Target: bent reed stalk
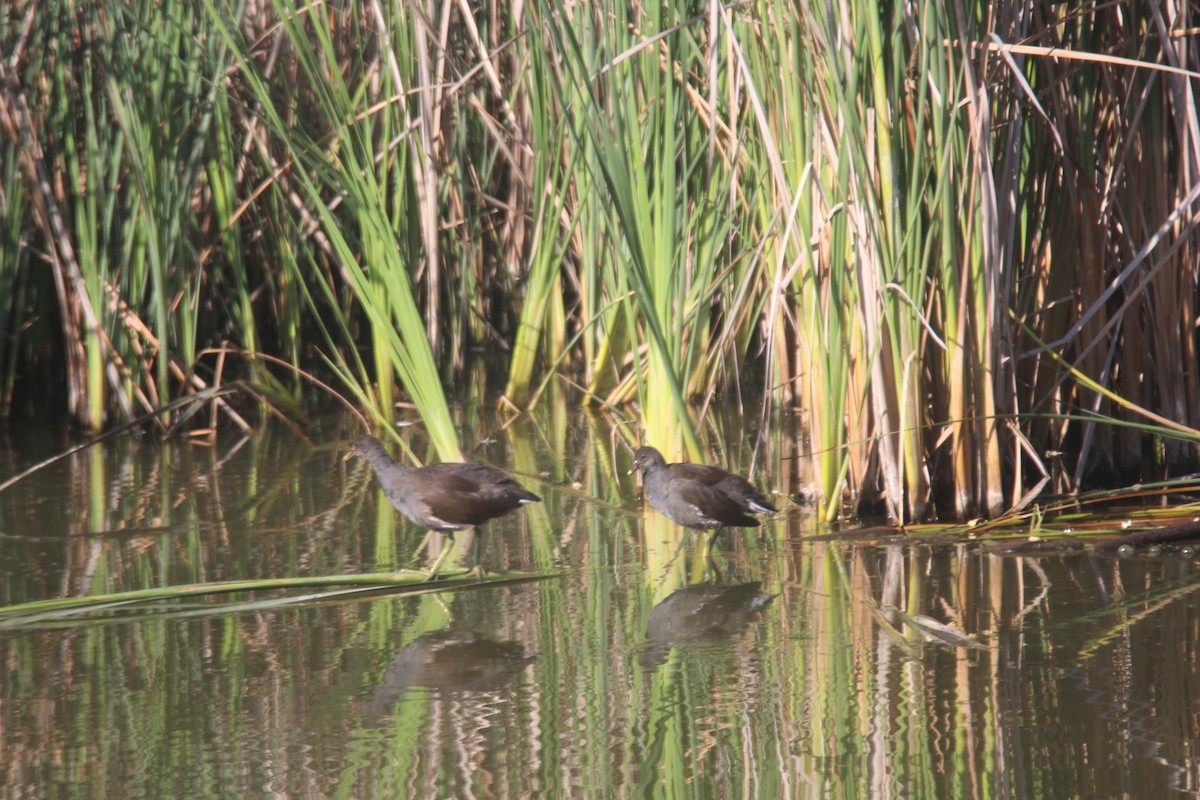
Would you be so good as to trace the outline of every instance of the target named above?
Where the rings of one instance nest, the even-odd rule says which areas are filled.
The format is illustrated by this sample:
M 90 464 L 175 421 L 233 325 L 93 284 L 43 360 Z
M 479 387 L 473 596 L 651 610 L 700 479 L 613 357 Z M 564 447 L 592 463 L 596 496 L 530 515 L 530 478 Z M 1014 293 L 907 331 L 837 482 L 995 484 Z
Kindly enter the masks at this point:
M 747 386 L 762 386 L 767 403 L 804 416 L 821 517 L 878 509 L 896 520 L 998 514 L 1089 484 L 1147 480 L 1196 467 L 1200 405 L 1197 354 L 1200 134 L 1195 115 L 1200 57 L 1195 9 L 1188 3 L 1031 6 L 1014 2 L 848 3 L 836 14 L 813 2 L 618 4 L 414 4 L 367 0 L 316 7 L 284 0 L 268 5 L 133 1 L 66 6 L 16 2 L 0 20 L 0 284 L 0 412 L 13 413 L 34 384 L 60 386 L 68 415 L 96 431 L 217 384 L 222 367 L 203 354 L 232 346 L 330 372 L 385 427 L 401 390 L 419 411 L 443 459 L 460 453 L 443 385 L 464 375 L 474 352 L 511 352 L 505 405 L 524 411 L 555 371 L 607 406 L 633 404 L 640 435 L 673 459 L 706 455 L 698 433 L 711 402 L 739 402 Z M 269 397 L 299 399 L 301 386 L 250 357 L 242 377 Z M 1153 411 L 1172 426 L 1118 425 L 1135 408 Z

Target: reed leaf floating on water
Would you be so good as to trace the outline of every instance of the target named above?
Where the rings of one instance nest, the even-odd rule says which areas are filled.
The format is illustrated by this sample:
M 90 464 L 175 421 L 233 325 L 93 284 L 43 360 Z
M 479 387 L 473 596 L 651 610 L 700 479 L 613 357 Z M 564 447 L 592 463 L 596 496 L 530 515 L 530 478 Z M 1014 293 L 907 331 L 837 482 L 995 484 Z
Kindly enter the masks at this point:
M 540 575 L 527 573 L 490 573 L 482 579 L 474 575 L 461 580 L 448 573 L 438 582 L 429 583 L 427 574 L 418 570 L 387 573 L 213 582 L 126 591 L 82 597 L 57 598 L 0 607 L 0 629 L 38 626 L 75 622 L 101 617 L 154 614 L 180 617 L 207 614 L 268 610 L 299 604 L 341 599 L 369 592 L 384 592 L 409 594 L 482 588 L 553 577 L 553 573 Z M 181 604 L 184 599 L 243 593 L 322 588 L 331 586 L 350 586 L 354 588 L 321 591 L 223 603 L 206 603 L 201 606 Z

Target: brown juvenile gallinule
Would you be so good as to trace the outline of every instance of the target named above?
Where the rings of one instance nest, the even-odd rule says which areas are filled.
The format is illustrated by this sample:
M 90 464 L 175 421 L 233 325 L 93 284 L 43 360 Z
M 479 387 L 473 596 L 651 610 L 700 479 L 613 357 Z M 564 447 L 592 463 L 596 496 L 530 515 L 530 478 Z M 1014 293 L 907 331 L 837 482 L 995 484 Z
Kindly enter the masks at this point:
M 409 468 L 395 462 L 388 456 L 379 440 L 371 435 L 362 435 L 356 439 L 347 458 L 357 456 L 366 460 L 374 471 L 385 494 L 396 509 L 418 526 L 448 534 L 451 541 L 443 549 L 430 570 L 428 580 L 435 579 L 444 560 L 450 551 L 455 531 L 472 528 L 509 512 L 525 503 L 540 502 L 541 498 L 523 487 L 499 469 L 485 465 L 469 463 L 442 463 L 416 468 Z M 472 571 L 481 572 L 477 560 Z
M 693 529 L 713 531 L 708 540 L 710 548 L 720 528 L 729 526 L 742 527 L 757 527 L 760 523 L 748 514 L 777 511 L 747 480 L 716 467 L 689 463 L 666 463 L 660 451 L 645 445 L 634 452 L 634 468 L 642 470 L 644 493 L 649 504 L 662 514 L 679 524 Z

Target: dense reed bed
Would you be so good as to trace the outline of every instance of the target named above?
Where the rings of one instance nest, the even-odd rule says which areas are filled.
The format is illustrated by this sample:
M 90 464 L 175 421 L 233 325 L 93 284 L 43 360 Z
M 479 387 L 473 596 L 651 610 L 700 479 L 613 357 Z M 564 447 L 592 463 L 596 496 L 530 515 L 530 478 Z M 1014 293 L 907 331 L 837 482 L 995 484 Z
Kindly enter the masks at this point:
M 845 3 L 500 4 L 364 2 L 243 4 L 132 1 L 67 4 L 12 3 L 0 17 L 0 409 L 49 386 L 75 422 L 96 431 L 238 378 L 263 408 L 298 415 L 312 392 L 345 392 L 383 424 L 401 399 L 414 403 L 443 459 L 460 451 L 444 388 L 466 380 L 472 360 L 507 361 L 504 407 L 527 411 L 554 382 L 635 420 L 628 430 L 674 455 L 704 456 L 697 431 L 712 406 L 765 398 L 748 413 L 798 412 L 805 419 L 815 492 L 824 518 L 868 506 L 898 519 L 999 514 L 1086 483 L 1148 480 L 1195 468 L 1200 410 L 1196 337 L 1200 191 L 1200 41 L 1191 4 Z M 202 424 L 243 417 L 223 395 Z

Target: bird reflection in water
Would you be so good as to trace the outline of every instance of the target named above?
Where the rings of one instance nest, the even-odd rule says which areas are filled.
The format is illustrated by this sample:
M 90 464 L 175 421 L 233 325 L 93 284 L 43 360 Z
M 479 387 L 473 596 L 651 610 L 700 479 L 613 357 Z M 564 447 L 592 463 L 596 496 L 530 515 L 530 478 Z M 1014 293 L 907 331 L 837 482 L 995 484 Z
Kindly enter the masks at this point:
M 420 636 L 399 651 L 388 666 L 368 705 L 368 710 L 377 714 L 388 713 L 412 687 L 421 687 L 436 695 L 447 696 L 465 696 L 475 693 L 485 693 L 503 689 L 515 679 L 537 656 L 526 652 L 521 642 L 503 641 L 446 631 L 438 631 Z
M 734 638 L 748 627 L 776 595 L 761 593 L 761 582 L 755 581 L 732 585 L 695 585 L 678 589 L 651 610 L 647 624 L 647 641 L 639 659 L 645 669 L 655 669 L 665 660 L 672 646 L 692 644 L 717 643 Z

